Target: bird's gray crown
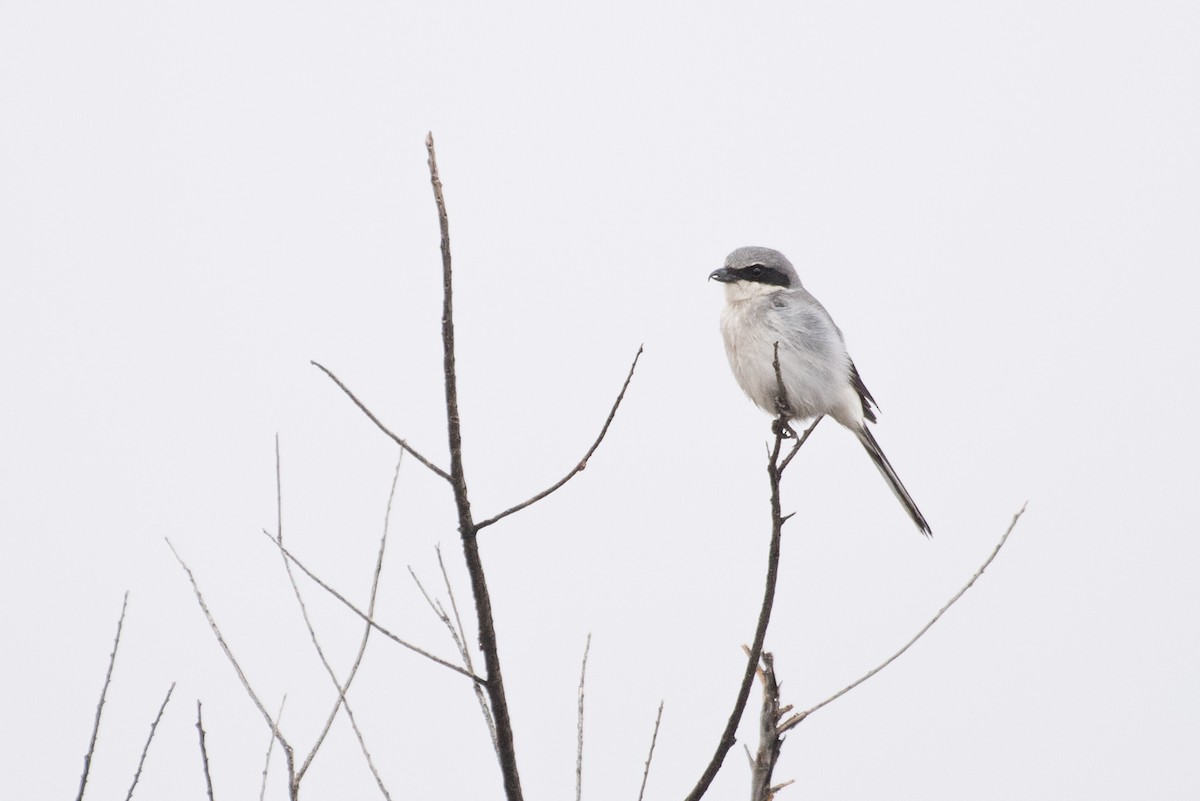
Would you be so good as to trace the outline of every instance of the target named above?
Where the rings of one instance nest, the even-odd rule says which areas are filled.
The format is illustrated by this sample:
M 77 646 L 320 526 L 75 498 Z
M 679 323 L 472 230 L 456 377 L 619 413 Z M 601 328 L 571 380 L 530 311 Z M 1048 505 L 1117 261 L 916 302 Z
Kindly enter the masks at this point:
M 797 273 L 788 259 L 780 252 L 769 248 L 752 246 L 735 249 L 726 259 L 724 270 L 727 276 L 726 281 L 745 281 L 789 288 L 799 287 L 800 283 Z

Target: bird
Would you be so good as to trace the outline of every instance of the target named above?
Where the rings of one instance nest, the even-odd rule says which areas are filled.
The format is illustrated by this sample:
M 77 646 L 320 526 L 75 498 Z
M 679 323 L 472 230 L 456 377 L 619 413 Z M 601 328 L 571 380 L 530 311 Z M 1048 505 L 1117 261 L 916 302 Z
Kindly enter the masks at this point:
M 867 422 L 876 423 L 877 404 L 848 354 L 842 333 L 822 304 L 803 287 L 794 266 L 781 252 L 770 248 L 749 246 L 732 251 L 721 268 L 710 273 L 709 279 L 723 283 L 726 301 L 721 314 L 720 326 L 730 367 L 740 388 L 760 408 L 785 422 L 827 416 L 853 432 L 921 533 L 931 537 L 931 528 L 867 426 Z M 775 369 L 776 344 L 778 348 L 779 375 Z M 785 396 L 779 395 L 780 382 Z

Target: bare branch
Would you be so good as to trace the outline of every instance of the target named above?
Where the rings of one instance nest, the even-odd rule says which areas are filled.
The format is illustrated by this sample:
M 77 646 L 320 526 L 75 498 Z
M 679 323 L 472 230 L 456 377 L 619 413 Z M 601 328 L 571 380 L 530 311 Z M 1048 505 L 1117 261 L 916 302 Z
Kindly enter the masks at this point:
M 194 591 L 196 597 L 207 620 L 223 651 L 233 666 L 243 686 L 274 733 L 277 729 L 276 724 L 267 711 L 250 685 L 248 680 L 225 640 L 205 601 L 191 570 L 178 553 L 168 538 L 166 541 L 173 554 L 187 575 Z
M 371 628 L 369 624 L 364 631 L 364 635 L 351 674 L 346 683 L 339 688 L 339 701 L 343 704 L 364 756 L 382 794 L 389 801 L 391 797 L 373 760 L 357 722 L 345 698 L 350 683 L 357 671 L 363 657 Z M 390 525 L 390 517 L 403 455 L 402 450 L 398 459 L 389 494 L 380 546 L 373 576 L 368 612 L 373 618 L 385 547 Z M 479 686 L 473 682 L 474 688 Z
M 332 669 L 320 645 L 305 604 L 292 571 L 290 562 L 281 554 L 283 563 L 311 640 L 324 667 L 332 676 Z M 277 534 L 276 541 L 281 544 L 283 540 L 281 462 L 279 435 L 275 436 L 275 457 L 277 496 Z M 336 704 L 333 711 L 309 753 L 295 775 L 296 785 L 301 781 L 330 728 L 338 708 Z M 334 676 L 335 687 L 340 684 Z M 264 787 L 266 770 L 265 766 L 264 771 Z M 270 758 L 270 745 L 267 760 Z
M 582 787 L 582 768 L 583 762 L 584 728 L 585 685 L 587 661 L 590 650 L 591 632 L 587 637 L 582 663 L 577 695 L 578 699 L 577 752 L 576 775 L 576 801 L 581 801 Z
M 440 571 L 451 607 L 454 614 L 454 619 L 458 634 L 458 641 L 465 665 L 473 674 L 474 670 L 470 649 L 466 646 L 467 638 L 464 624 L 460 615 L 452 585 L 449 579 L 439 544 L 435 544 L 435 551 Z M 494 740 L 495 736 L 494 724 L 491 719 L 489 710 L 484 712 Z
M 430 470 L 440 477 L 448 481 L 451 476 L 414 449 L 404 440 L 387 428 L 370 410 L 339 378 L 328 369 L 316 361 L 311 361 L 312 364 L 323 372 L 357 405 L 380 430 Z
M 85 755 L 84 764 L 77 800 L 82 801 L 96 745 L 103 707 L 106 699 L 107 691 L 110 685 L 114 666 L 123 626 L 129 593 L 125 591 L 123 598 L 123 602 L 112 650 L 100 698 L 96 710 L 93 727 L 87 751 Z
M 823 420 L 824 414 L 815 418 L 812 423 L 797 440 L 792 448 L 780 465 L 779 470 L 781 474 L 784 471 L 818 425 Z
M 262 771 L 262 780 L 260 790 L 260 801 L 264 801 L 265 797 L 271 759 L 275 742 L 273 734 L 268 740 L 268 746 L 264 760 L 264 767 Z M 283 694 L 281 701 L 276 717 L 277 725 L 281 725 L 282 713 L 285 707 L 287 695 Z
M 773 343 L 773 367 L 777 382 L 778 393 L 776 399 L 776 409 L 781 424 L 786 426 L 786 422 L 790 415 L 791 408 L 785 385 L 782 377 L 781 368 L 779 357 L 779 341 Z
M 169 539 L 166 539 L 168 546 L 187 575 L 199 604 L 220 646 L 233 667 L 244 688 L 284 750 L 287 760 L 290 796 L 294 801 L 298 794 L 298 788 L 295 778 L 293 749 L 280 732 L 277 723 L 272 718 L 251 686 L 245 674 L 224 638 L 206 603 L 192 571 L 180 556 Z
M 496 742 L 507 801 L 522 801 L 523 795 L 516 760 L 515 745 L 502 672 L 490 598 L 477 540 L 478 529 L 473 520 L 462 456 L 461 428 L 458 403 L 453 310 L 452 264 L 447 211 L 437 165 L 433 137 L 430 133 L 426 139 L 430 177 L 439 219 L 443 268 L 443 312 L 442 321 L 443 359 L 448 438 L 450 457 L 450 480 L 454 494 L 464 555 L 475 601 L 479 640 L 487 671 L 486 688 L 496 726 Z
M 664 703 L 660 701 L 652 736 L 651 742 L 647 759 L 645 763 L 643 775 L 638 797 L 638 801 L 643 801 L 644 795 L 654 751 L 662 717 Z
M 758 674 L 763 686 L 763 698 L 759 724 L 759 745 L 755 755 L 751 762 L 751 801 L 770 801 L 775 790 L 771 784 L 772 775 L 781 752 L 783 736 L 778 727 L 781 715 L 779 686 L 774 672 L 773 655 L 764 651 L 761 656 Z
M 754 640 L 749 652 L 747 664 L 733 710 L 722 734 L 715 753 L 686 801 L 698 801 L 705 794 L 720 768 L 725 757 L 736 741 L 736 730 L 746 705 L 755 673 L 758 667 L 773 606 L 782 539 L 782 527 L 790 515 L 784 516 L 781 511 L 780 480 L 784 469 L 818 423 L 820 418 L 797 441 L 784 461 L 780 461 L 783 439 L 796 436 L 782 412 L 772 427 L 775 435 L 774 444 L 768 460 L 768 474 L 771 491 L 771 507 L 772 531 L 768 555 L 768 567 L 764 594 Z M 786 407 L 786 393 L 778 367 L 777 344 L 776 347 L 776 372 L 782 406 Z
M 924 635 L 975 583 L 999 553 L 1026 509 L 1027 503 L 1014 515 L 1010 524 L 991 553 L 971 578 L 937 613 L 930 621 L 896 652 L 879 665 L 858 679 L 814 706 L 793 716 L 781 724 L 781 732 L 792 729 L 809 715 L 844 695 L 884 669 L 904 653 Z
M 780 783 L 769 788 L 767 798 L 772 800 L 778 792 L 794 783 L 795 779 L 790 779 L 790 780 Z
M 435 545 L 435 551 L 446 591 L 453 612 L 458 634 L 457 640 L 464 663 L 468 670 L 474 674 L 475 670 L 466 632 L 457 604 L 453 588 L 448 575 L 439 545 Z M 498 760 L 501 756 L 495 722 L 482 687 L 479 683 L 473 683 L 473 689 Z
M 640 345 L 622 387 L 598 436 L 578 464 L 555 484 L 530 498 L 494 516 L 476 524 L 476 531 L 480 530 L 543 499 L 562 487 L 572 478 L 586 469 L 588 462 L 606 436 L 608 430 L 614 419 L 626 393 L 643 350 Z
M 781 474 L 787 467 L 819 423 L 823 419 L 823 415 L 817 416 L 801 437 L 797 438 L 794 430 L 790 424 L 791 406 L 783 379 L 779 357 L 779 341 L 773 344 L 773 369 L 776 377 L 778 393 L 776 399 L 776 404 L 778 415 L 777 419 L 773 422 L 772 429 L 774 433 L 782 433 L 784 438 L 796 438 L 797 440 L 778 468 Z
M 202 712 L 201 703 L 198 698 L 197 703 L 197 720 L 196 725 L 199 735 L 199 743 L 202 760 L 203 773 L 205 780 L 207 795 L 209 801 L 214 801 L 214 795 L 208 755 L 206 745 L 206 735 L 202 721 Z M 271 741 L 273 744 L 274 740 L 272 735 Z
M 410 564 L 407 567 L 411 577 L 434 614 L 443 624 L 448 626 L 453 640 L 456 646 L 461 651 L 462 649 L 457 630 L 442 607 L 428 593 L 417 575 Z
M 402 639 L 378 623 L 369 615 L 363 612 L 339 592 L 327 584 L 317 576 L 286 548 L 279 543 L 264 529 L 263 534 L 297 567 L 319 586 L 339 601 L 347 608 L 381 634 L 405 648 L 476 682 L 486 683 L 485 679 L 475 675 L 468 671 Z
M 344 685 L 338 678 L 320 644 L 290 563 L 286 557 L 280 555 L 311 640 L 322 664 L 334 685 L 338 694 L 323 727 L 296 775 L 297 784 L 302 780 L 331 729 L 339 709 L 344 708 L 357 737 L 368 764 L 385 798 L 390 797 L 374 764 L 350 706 L 345 696 L 362 663 L 371 629 L 370 625 L 366 626 L 353 664 Z M 384 528 L 376 561 L 371 588 L 368 615 L 373 616 L 388 531 L 388 524 L 401 464 L 398 459 L 390 489 L 385 515 Z M 276 440 L 277 522 L 277 541 L 281 543 L 283 538 L 281 464 L 278 434 Z
M 140 757 L 137 768 L 130 787 L 128 791 L 126 801 L 131 801 L 135 789 L 140 778 L 150 745 L 155 735 L 156 729 L 168 703 L 176 685 L 175 682 L 172 682 L 153 722 L 147 739 Z
M 456 604 L 452 586 L 449 580 L 439 546 L 434 546 L 443 579 L 455 617 L 453 622 L 441 604 L 430 596 L 412 567 L 408 567 L 409 573 L 434 614 L 446 627 L 467 669 L 474 673 L 473 662 Z M 500 755 L 497 742 L 495 724 L 481 683 L 473 683 L 473 689 L 498 759 Z

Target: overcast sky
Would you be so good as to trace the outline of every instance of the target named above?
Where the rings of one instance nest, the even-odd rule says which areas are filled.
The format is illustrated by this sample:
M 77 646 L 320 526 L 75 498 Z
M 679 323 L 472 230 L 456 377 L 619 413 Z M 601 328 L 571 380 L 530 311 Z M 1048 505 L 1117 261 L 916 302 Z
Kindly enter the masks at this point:
M 585 798 L 635 800 L 657 705 L 666 705 L 646 799 L 679 799 L 701 773 L 732 705 L 761 594 L 769 532 L 764 448 L 770 421 L 743 397 L 728 371 L 717 325 L 723 293 L 705 278 L 735 246 L 778 247 L 831 312 L 882 412 L 876 435 L 933 527 L 932 541 L 920 537 L 852 436 L 830 423 L 819 428 L 784 480 L 786 528 L 779 594 L 769 639 L 787 702 L 811 706 L 893 653 L 972 575 L 1026 500 L 1029 510 L 989 572 L 916 647 L 873 680 L 808 719 L 786 742 L 777 780 L 796 779 L 785 799 L 1126 799 L 1200 796 L 1200 550 L 1195 299 L 1200 288 L 1200 6 L 1147 1 L 1013 3 L 621 3 L 4 3 L 0 9 L 0 625 L 6 705 L 0 733 L 0 796 L 21 800 L 74 795 L 124 591 L 130 604 L 89 788 L 97 799 L 125 792 L 161 696 L 175 682 L 137 797 L 203 799 L 194 707 L 202 699 L 217 799 L 256 795 L 269 733 L 219 649 L 164 538 L 189 562 L 250 681 L 272 709 L 288 694 L 282 730 L 305 753 L 334 700 L 265 529 L 275 530 L 274 435 L 281 437 L 284 529 L 292 548 L 340 590 L 365 602 L 397 450 L 309 361 L 330 367 L 392 428 L 444 465 L 438 236 L 422 141 L 433 130 L 452 220 L 465 461 L 477 516 L 489 516 L 560 478 L 592 442 L 640 343 L 646 350 L 619 417 L 586 472 L 553 497 L 481 534 L 527 798 L 563 799 L 573 792 L 576 684 L 590 631 Z M 392 798 L 501 798 L 499 775 L 472 694 L 463 678 L 376 638 L 350 698 Z M 442 545 L 461 604 L 468 594 L 448 488 L 413 460 L 401 465 L 378 611 L 383 624 L 449 659 L 455 651 L 405 570 L 440 589 L 434 545 Z M 380 797 L 343 718 L 304 782 L 308 799 Z M 303 586 L 325 646 L 344 674 L 361 634 L 359 623 L 307 583 Z M 744 798 L 749 773 L 739 744 L 710 797 Z M 267 797 L 286 797 L 277 752 Z

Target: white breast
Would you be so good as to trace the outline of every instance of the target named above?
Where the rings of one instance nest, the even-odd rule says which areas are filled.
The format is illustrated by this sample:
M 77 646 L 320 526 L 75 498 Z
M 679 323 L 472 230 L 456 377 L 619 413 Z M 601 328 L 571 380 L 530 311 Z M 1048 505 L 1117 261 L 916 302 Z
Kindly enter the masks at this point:
M 776 290 L 765 293 L 739 293 L 742 299 L 734 299 L 733 292 L 727 293 L 727 302 L 721 317 L 721 327 L 728 359 L 737 382 L 755 404 L 771 415 L 777 414 L 778 383 L 773 364 L 775 342 L 779 343 L 780 369 L 792 419 L 802 419 L 830 413 L 841 421 L 846 417 L 861 419 L 861 404 L 850 383 L 850 361 L 840 334 L 824 308 L 804 290 Z

